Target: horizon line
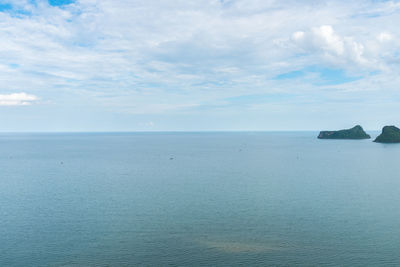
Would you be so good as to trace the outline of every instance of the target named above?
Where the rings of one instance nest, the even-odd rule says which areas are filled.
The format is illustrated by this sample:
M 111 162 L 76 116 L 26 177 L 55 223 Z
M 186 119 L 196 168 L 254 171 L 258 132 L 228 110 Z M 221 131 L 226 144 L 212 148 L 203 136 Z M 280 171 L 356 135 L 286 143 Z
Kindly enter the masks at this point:
M 50 133 L 48 134 L 54 133 L 54 134 L 58 133 L 62 134 L 63 133 L 72 133 L 70 134 L 77 133 L 226 133 L 233 132 L 231 133 L 238 132 L 236 133 L 244 132 L 242 133 L 249 132 L 319 132 L 325 130 L 152 130 L 154 131 L 145 130 L 147 131 L 141 130 L 131 131 L 0 131 L 0 134 L 45 134 Z M 381 129 L 376 129 L 374 130 L 364 130 L 372 132 L 381 131 Z

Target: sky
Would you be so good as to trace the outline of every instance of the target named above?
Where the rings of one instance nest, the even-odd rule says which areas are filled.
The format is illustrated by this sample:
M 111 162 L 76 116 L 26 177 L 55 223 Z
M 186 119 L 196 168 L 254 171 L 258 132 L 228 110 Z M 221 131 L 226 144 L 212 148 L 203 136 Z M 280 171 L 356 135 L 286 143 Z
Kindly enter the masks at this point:
M 353 1 L 294 0 L 76 0 L 0 0 L 0 132 L 93 131 L 251 131 L 290 130 L 328 130 L 348 128 L 358 124 L 369 130 L 379 130 L 385 125 L 400 125 L 400 1 L 357 0 Z

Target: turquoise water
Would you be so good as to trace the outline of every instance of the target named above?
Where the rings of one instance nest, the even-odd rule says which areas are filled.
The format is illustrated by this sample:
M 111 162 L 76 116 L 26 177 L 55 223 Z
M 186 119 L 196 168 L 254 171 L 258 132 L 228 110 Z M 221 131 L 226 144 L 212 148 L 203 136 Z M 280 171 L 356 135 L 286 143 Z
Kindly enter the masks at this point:
M 163 133 L 101 134 L 0 134 L 0 266 L 124 266 L 135 265 L 158 266 L 170 265 L 174 266 L 295 265 L 336 265 L 369 266 L 400 264 L 400 145 L 387 145 L 374 143 L 369 140 L 318 140 L 315 132 L 269 133 Z

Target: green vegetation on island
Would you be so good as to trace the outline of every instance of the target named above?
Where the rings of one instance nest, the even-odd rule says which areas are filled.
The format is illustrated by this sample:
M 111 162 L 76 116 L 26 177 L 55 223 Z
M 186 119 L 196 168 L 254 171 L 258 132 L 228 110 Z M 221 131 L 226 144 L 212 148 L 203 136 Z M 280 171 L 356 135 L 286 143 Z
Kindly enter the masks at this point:
M 360 125 L 356 125 L 356 126 L 350 129 L 347 129 L 335 131 L 321 131 L 318 136 L 319 139 L 367 139 L 371 138 L 363 129 Z
M 374 142 L 383 143 L 400 143 L 400 129 L 394 126 L 385 126 L 384 128 L 383 126 L 382 132 L 374 141 Z

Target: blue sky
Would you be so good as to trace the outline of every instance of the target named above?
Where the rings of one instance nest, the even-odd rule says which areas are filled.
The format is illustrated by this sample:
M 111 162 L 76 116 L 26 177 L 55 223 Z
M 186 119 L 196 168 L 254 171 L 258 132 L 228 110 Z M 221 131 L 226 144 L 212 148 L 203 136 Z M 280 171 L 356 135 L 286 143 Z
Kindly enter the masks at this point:
M 214 130 L 312 130 L 345 128 L 360 124 L 367 129 L 378 129 L 387 124 L 400 125 L 399 107 L 400 91 L 400 37 L 400 1 L 353 1 L 195 0 L 191 1 L 175 0 L 75 0 L 0 0 L 0 131 L 191 131 Z

